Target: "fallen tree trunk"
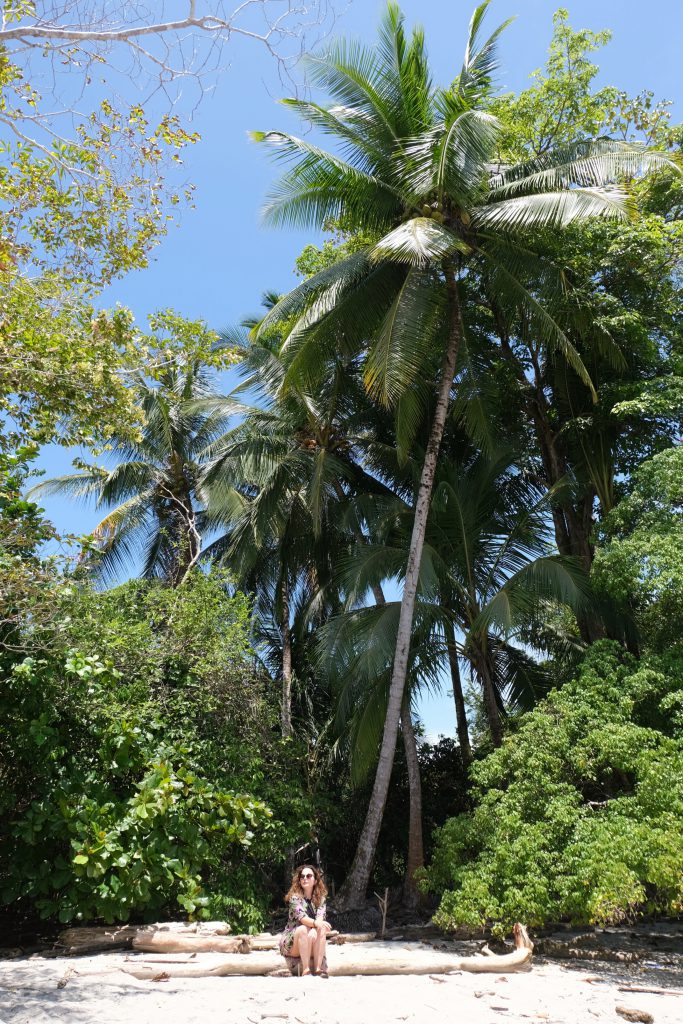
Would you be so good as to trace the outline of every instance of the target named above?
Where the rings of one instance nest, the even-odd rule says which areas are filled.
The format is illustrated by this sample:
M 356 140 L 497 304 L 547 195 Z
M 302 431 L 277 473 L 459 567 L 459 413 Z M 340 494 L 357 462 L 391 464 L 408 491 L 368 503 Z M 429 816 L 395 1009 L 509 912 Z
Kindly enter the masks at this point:
M 508 954 L 497 955 L 492 953 L 486 945 L 482 951 L 484 955 L 467 958 L 460 960 L 458 970 L 475 973 L 503 973 L 530 970 L 534 946 L 529 937 L 525 926 L 519 923 L 515 923 L 513 931 L 516 949 Z
M 362 947 L 352 944 L 342 947 L 330 955 L 330 973 L 335 976 L 370 975 L 401 975 L 446 974 L 459 971 L 491 973 L 506 973 L 529 970 L 534 948 L 523 925 L 515 925 L 515 950 L 508 954 L 500 955 L 493 954 L 463 958 L 412 943 L 400 946 L 396 943 L 368 942 Z M 221 956 L 207 952 L 192 962 L 171 962 L 161 965 L 159 961 L 145 962 L 143 958 L 121 964 L 119 969 L 139 979 L 158 980 L 162 977 L 206 977 L 267 975 L 281 971 L 285 963 L 280 956 L 270 951 L 260 951 L 247 956 Z
M 184 935 L 161 931 L 147 931 L 139 930 L 133 939 L 132 944 L 133 949 L 146 952 L 171 953 L 198 953 L 211 952 L 234 953 L 251 953 L 251 948 L 248 936 L 231 936 L 188 934 Z
M 131 948 L 133 940 L 139 929 L 138 926 L 124 925 L 126 926 L 93 927 L 71 928 L 60 933 L 57 941 L 59 946 L 63 946 L 66 954 L 85 954 L 99 950 Z
M 218 921 L 210 922 L 162 922 L 142 926 L 136 925 L 79 927 L 66 929 L 59 935 L 57 943 L 67 954 L 80 955 L 107 949 L 121 949 L 132 948 L 135 939 L 155 934 L 164 935 L 168 937 L 203 936 L 228 936 L 231 927 L 226 923 Z
M 69 955 L 85 955 L 103 950 L 130 949 L 147 952 L 192 954 L 202 952 L 241 953 L 278 950 L 279 935 L 264 933 L 253 935 L 229 935 L 229 926 L 222 922 L 194 923 L 172 922 L 141 927 L 133 925 L 73 928 L 64 931 L 59 935 L 58 944 Z M 375 933 L 342 934 L 332 930 L 328 935 L 328 943 L 337 945 L 370 941 L 375 938 Z

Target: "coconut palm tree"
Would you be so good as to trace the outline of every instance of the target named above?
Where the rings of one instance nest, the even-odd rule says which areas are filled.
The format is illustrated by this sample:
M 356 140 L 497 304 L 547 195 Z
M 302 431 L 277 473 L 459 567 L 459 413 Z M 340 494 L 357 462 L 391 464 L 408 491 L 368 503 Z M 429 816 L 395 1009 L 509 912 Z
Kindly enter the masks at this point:
M 113 454 L 117 460 L 113 468 L 87 467 L 78 472 L 43 481 L 33 488 L 33 495 L 60 494 L 87 501 L 94 500 L 96 507 L 110 510 L 93 531 L 97 556 L 93 563 L 93 571 L 103 580 L 117 580 L 122 572 L 141 565 L 140 574 L 143 578 L 161 577 L 174 586 L 181 584 L 198 561 L 202 551 L 202 503 L 199 490 L 204 449 L 225 431 L 230 408 L 224 403 L 219 412 L 202 413 L 192 406 L 199 399 L 207 400 L 216 393 L 212 371 L 198 363 L 171 365 L 152 382 L 139 375 L 130 384 L 144 416 L 144 424 L 139 441 L 113 439 Z
M 201 488 L 208 504 L 204 522 L 219 534 L 206 553 L 234 569 L 243 587 L 255 593 L 257 621 L 263 625 L 263 639 L 272 654 L 279 653 L 278 671 L 282 684 L 281 721 L 283 736 L 292 735 L 292 647 L 293 609 L 298 609 L 296 626 L 300 638 L 340 606 L 338 594 L 331 584 L 335 562 L 363 532 L 357 517 L 351 514 L 354 496 L 359 490 L 377 492 L 388 489 L 362 467 L 364 449 L 373 436 L 371 418 L 372 406 L 356 374 L 338 360 L 331 362 L 316 388 L 281 388 L 285 370 L 280 354 L 280 340 L 274 335 L 244 344 L 243 380 L 230 396 L 197 403 L 197 408 L 220 415 L 224 401 L 230 414 L 247 393 L 253 404 L 243 404 L 244 419 L 207 448 Z
M 406 730 L 406 706 L 422 687 L 439 690 L 453 668 L 461 660 L 481 687 L 492 743 L 501 744 L 502 718 L 508 708 L 530 707 L 550 686 L 545 672 L 517 641 L 552 604 L 582 609 L 587 601 L 588 582 L 577 560 L 552 555 L 550 528 L 551 496 L 538 490 L 515 466 L 508 452 L 494 458 L 475 455 L 463 463 L 441 460 L 428 520 L 410 652 L 407 691 L 401 718 L 402 733 Z M 369 538 L 344 561 L 340 586 L 351 608 L 331 620 L 321 631 L 322 656 L 328 671 L 337 678 L 339 719 L 347 724 L 352 774 L 361 778 L 376 758 L 385 717 L 401 603 L 383 601 L 382 581 L 403 577 L 413 518 L 412 507 L 397 496 L 393 502 L 381 502 L 374 517 L 368 512 Z M 412 782 L 406 900 L 415 895 L 410 876 L 419 865 L 422 837 L 418 778 L 414 794 Z M 464 710 L 456 706 L 463 761 L 471 757 Z M 379 591 L 382 597 L 373 608 L 364 605 L 364 594 Z
M 396 408 L 399 449 L 407 454 L 430 395 L 436 396 L 415 505 L 384 733 L 373 791 L 356 857 L 339 902 L 350 907 L 364 898 L 388 789 L 405 686 L 422 550 L 435 471 L 463 335 L 460 282 L 471 269 L 485 267 L 492 286 L 503 304 L 511 300 L 524 306 L 531 329 L 559 351 L 589 389 L 591 381 L 577 352 L 526 282 L 532 275 L 539 289 L 562 289 L 562 275 L 536 257 L 531 248 L 534 233 L 592 217 L 624 218 L 631 212 L 625 192 L 615 185 L 616 178 L 669 162 L 664 154 L 647 155 L 638 147 L 611 142 L 579 143 L 520 166 L 499 169 L 492 165 L 498 126 L 485 107 L 496 65 L 496 44 L 504 24 L 481 43 L 482 22 L 490 0 L 485 0 L 473 13 L 461 71 L 447 89 L 432 85 L 422 32 L 416 29 L 408 39 L 397 4 L 389 3 L 374 48 L 342 40 L 308 61 L 309 78 L 333 97 L 329 106 L 302 99 L 286 101 L 302 118 L 338 143 L 338 151 L 326 152 L 312 139 L 274 131 L 254 135 L 290 163 L 264 212 L 270 224 L 323 227 L 330 219 L 371 239 L 365 247 L 339 263 L 316 274 L 278 302 L 262 323 L 261 332 L 278 322 L 289 325 L 284 347 L 288 355 L 287 384 L 315 378 L 332 353 L 363 358 L 365 387 L 379 401 Z

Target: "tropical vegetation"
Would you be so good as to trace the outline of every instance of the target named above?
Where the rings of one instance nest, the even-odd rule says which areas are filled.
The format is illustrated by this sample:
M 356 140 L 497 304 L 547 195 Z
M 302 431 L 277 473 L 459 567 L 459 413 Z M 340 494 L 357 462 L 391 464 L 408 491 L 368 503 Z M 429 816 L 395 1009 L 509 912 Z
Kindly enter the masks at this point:
M 683 236 L 682 132 L 662 100 L 595 86 L 594 54 L 609 34 L 575 30 L 558 10 L 547 65 L 518 96 L 496 90 L 497 43 L 506 26 L 484 32 L 488 0 L 473 13 L 461 68 L 443 88 L 432 81 L 424 36 L 389 2 L 374 46 L 343 39 L 307 57 L 308 76 L 323 97 L 284 101 L 306 126 L 302 133 L 254 133 L 287 166 L 266 202 L 265 218 L 274 225 L 326 229 L 327 242 L 307 245 L 296 263 L 301 282 L 285 296 L 265 292 L 263 310 L 218 332 L 166 309 L 142 332 L 125 310 L 107 314 L 44 267 L 39 284 L 7 279 L 0 462 L 0 650 L 3 817 L 0 893 L 13 915 L 73 921 L 146 919 L 167 914 L 224 917 L 236 928 L 258 930 L 280 897 L 289 867 L 305 857 L 322 859 L 337 911 L 357 907 L 378 886 L 448 930 L 566 921 L 606 924 L 683 909 L 683 603 L 680 430 L 683 394 L 680 272 Z M 55 553 L 56 532 L 38 503 L 56 493 L 93 503 L 104 516 L 71 560 Z M 95 452 L 61 478 L 30 480 L 38 447 L 57 439 Z M 420 699 L 429 690 L 452 693 L 451 739 L 426 739 L 419 717 Z

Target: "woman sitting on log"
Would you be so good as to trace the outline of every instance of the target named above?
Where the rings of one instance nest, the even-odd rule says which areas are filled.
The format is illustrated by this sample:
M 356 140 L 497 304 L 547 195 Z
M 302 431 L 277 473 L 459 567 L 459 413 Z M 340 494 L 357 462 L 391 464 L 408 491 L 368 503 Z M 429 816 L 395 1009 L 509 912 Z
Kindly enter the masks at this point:
M 279 949 L 292 973 L 300 976 L 315 975 L 327 978 L 326 937 L 332 926 L 325 921 L 326 907 L 325 900 L 327 892 L 321 871 L 313 865 L 306 864 L 299 867 L 293 876 L 290 889 L 285 898 L 289 911 L 288 921 L 279 942 Z

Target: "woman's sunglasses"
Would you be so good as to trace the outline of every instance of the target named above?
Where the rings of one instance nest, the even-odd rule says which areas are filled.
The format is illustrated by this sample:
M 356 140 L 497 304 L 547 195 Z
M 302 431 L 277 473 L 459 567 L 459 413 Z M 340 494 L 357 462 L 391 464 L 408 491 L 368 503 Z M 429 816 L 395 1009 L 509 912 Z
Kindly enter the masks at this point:
M 300 874 L 300 879 L 313 878 L 315 877 L 313 873 L 311 872 L 305 872 Z

